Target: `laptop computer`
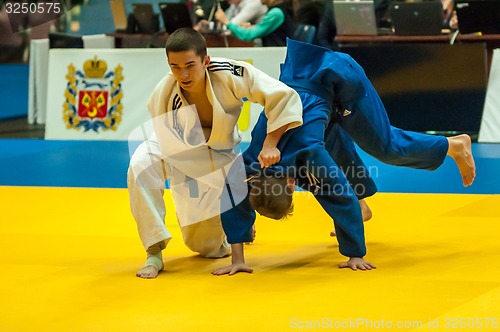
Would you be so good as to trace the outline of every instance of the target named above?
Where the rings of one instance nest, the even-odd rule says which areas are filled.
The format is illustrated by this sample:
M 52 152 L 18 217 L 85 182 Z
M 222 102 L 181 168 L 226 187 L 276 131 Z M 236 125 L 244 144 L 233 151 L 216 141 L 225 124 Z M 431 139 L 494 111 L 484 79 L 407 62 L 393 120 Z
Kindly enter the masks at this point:
M 127 27 L 127 16 L 124 3 L 124 0 L 110 0 L 110 6 L 114 23 L 116 32 L 117 31 L 125 31 Z
M 176 30 L 183 27 L 193 27 L 191 16 L 187 4 L 183 3 L 159 3 L 160 11 L 161 15 L 163 19 L 166 32 L 170 34 Z
M 428 1 L 422 2 L 394 3 L 391 8 L 390 11 L 394 32 L 397 35 L 440 35 L 443 22 L 443 9 L 440 1 Z
M 333 2 L 334 15 L 337 31 L 337 35 L 378 35 L 374 4 L 373 0 L 362 0 L 358 1 L 340 0 L 332 0 Z
M 500 33 L 500 0 L 455 0 L 455 5 L 458 21 L 459 32 L 463 34 L 481 32 L 483 34 L 496 34 Z

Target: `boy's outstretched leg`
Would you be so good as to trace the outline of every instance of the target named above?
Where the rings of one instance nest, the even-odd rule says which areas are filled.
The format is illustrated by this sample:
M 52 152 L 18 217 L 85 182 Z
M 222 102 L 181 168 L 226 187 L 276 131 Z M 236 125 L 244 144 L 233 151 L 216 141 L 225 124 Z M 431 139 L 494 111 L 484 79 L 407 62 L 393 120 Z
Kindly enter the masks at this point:
M 455 161 L 458 167 L 465 187 L 469 186 L 473 183 L 476 173 L 476 169 L 475 164 L 472 153 L 471 144 L 471 140 L 469 136 L 465 134 L 460 135 L 447 138 L 448 140 L 449 146 L 447 154 L 452 157 Z

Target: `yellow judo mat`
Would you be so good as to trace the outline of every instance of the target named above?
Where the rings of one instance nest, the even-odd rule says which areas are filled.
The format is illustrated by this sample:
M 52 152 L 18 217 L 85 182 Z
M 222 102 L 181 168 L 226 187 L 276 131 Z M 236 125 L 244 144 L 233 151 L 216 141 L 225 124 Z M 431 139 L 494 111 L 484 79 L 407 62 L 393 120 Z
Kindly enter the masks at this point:
M 255 273 L 216 277 L 210 274 L 212 270 L 230 263 L 230 258 L 202 259 L 184 246 L 172 211 L 167 222 L 174 237 L 164 253 L 165 270 L 154 281 L 134 277 L 145 258 L 129 208 L 127 191 L 123 189 L 104 189 L 0 187 L 1 206 L 0 241 L 0 331 L 260 331 L 327 330 L 468 331 L 487 330 L 500 331 L 500 195 L 391 194 L 381 193 L 367 200 L 375 216 L 365 224 L 368 253 L 366 259 L 377 266 L 376 270 L 364 272 L 337 268 L 338 264 L 347 259 L 339 254 L 336 239 L 329 236 L 332 224 L 317 202 L 307 193 L 296 193 L 294 217 L 284 222 L 261 218 L 257 220 L 257 237 L 254 244 L 245 246 L 247 261 Z M 174 210 L 168 190 L 165 197 L 170 211 Z

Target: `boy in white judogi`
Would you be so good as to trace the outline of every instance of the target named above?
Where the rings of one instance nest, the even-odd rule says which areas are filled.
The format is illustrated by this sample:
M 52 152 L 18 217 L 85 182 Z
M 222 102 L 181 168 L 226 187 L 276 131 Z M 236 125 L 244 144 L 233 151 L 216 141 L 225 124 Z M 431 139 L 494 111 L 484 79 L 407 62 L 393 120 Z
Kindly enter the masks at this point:
M 147 104 L 153 118 L 155 135 L 139 146 L 131 159 L 128 175 L 128 185 L 132 212 L 137 223 L 140 238 L 147 253 L 146 265 L 136 274 L 142 278 L 155 278 L 163 268 L 161 251 L 165 248 L 171 236 L 164 223 L 166 213 L 163 194 L 165 180 L 170 177 L 173 196 L 179 222 L 185 243 L 189 248 L 205 257 L 224 257 L 231 253 L 219 217 L 221 210 L 233 206 L 246 196 L 245 172 L 236 147 L 242 139 L 236 125 L 245 99 L 264 106 L 268 119 L 267 136 L 259 156 L 263 168 L 280 161 L 280 154 L 276 146 L 280 138 L 287 130 L 302 125 L 302 104 L 296 92 L 247 63 L 223 58 L 211 59 L 206 53 L 206 45 L 202 35 L 190 28 L 182 28 L 172 34 L 167 41 L 166 50 L 171 72 L 157 85 Z M 232 189 L 232 197 L 221 197 L 225 185 Z M 235 162 L 241 164 L 241 168 L 231 166 Z

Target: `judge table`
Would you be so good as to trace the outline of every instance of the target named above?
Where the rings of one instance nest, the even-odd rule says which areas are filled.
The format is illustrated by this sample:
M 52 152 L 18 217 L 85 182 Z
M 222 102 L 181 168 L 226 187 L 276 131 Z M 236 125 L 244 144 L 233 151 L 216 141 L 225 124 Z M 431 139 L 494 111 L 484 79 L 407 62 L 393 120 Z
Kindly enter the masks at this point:
M 400 36 L 390 35 L 368 36 L 337 36 L 335 40 L 339 45 L 340 51 L 350 54 L 361 65 L 379 93 L 386 107 L 392 124 L 403 129 L 430 133 L 449 134 L 465 132 L 476 136 L 479 130 L 488 80 L 488 76 L 493 50 L 500 47 L 500 35 L 454 35 L 450 34 L 433 36 Z

